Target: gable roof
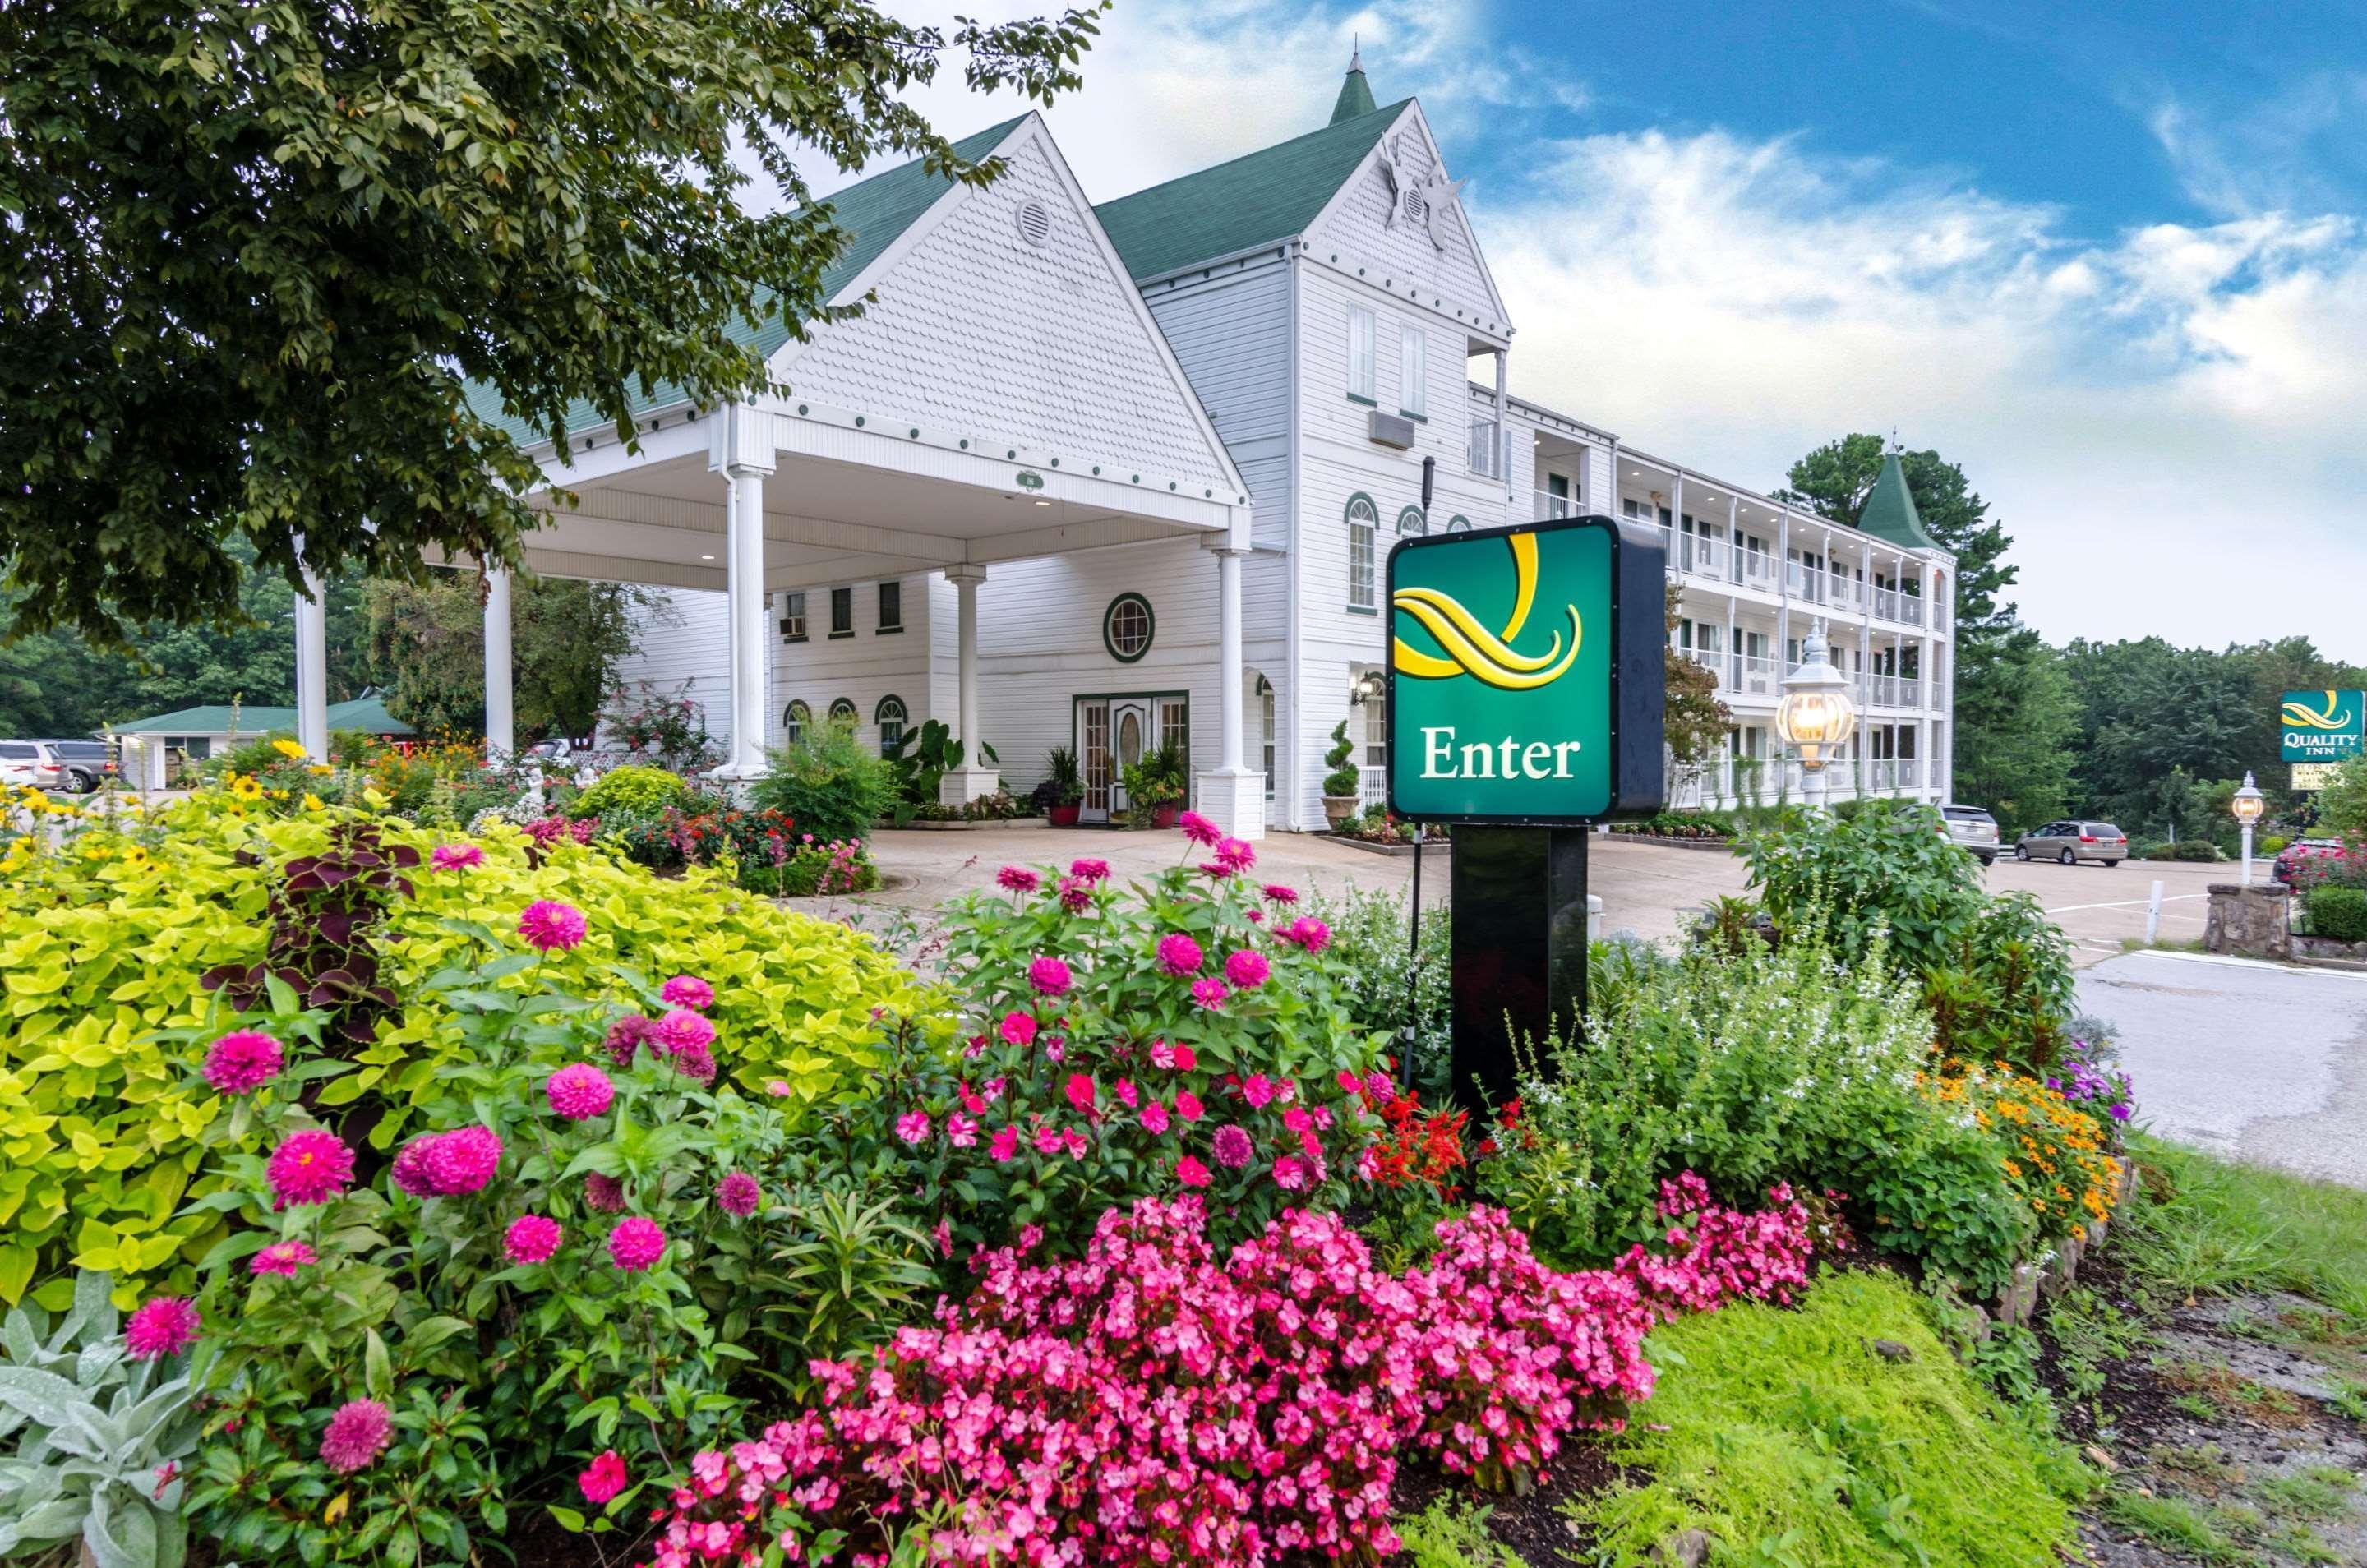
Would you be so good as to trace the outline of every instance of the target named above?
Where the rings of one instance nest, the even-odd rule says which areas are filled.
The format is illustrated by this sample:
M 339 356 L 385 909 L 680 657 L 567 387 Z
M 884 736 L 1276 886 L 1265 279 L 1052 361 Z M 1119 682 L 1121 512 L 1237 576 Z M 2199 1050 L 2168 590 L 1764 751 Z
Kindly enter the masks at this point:
M 1856 525 L 1861 531 L 1889 543 L 1909 548 L 1932 549 L 1940 547 L 1924 528 L 1906 479 L 1898 452 L 1886 453 L 1880 474 L 1859 513 Z
M 110 727 L 115 734 L 221 735 L 231 731 L 232 709 L 230 705 L 203 705 L 129 721 Z M 329 730 L 357 730 L 375 735 L 410 736 L 413 728 L 391 717 L 380 697 L 372 694 L 329 705 L 327 715 Z M 237 711 L 237 730 L 241 734 L 256 739 L 279 731 L 293 732 L 297 725 L 297 710 L 290 706 L 242 705 Z
M 832 300 L 957 183 L 948 175 L 928 170 L 923 160 L 915 159 L 843 188 L 820 201 L 852 238 L 822 276 L 824 298 Z M 750 346 L 766 361 L 791 338 L 788 323 L 774 313 L 759 321 L 742 317 L 726 325 L 726 340 Z M 502 411 L 500 396 L 490 385 L 471 380 L 465 389 L 470 407 L 481 417 L 505 429 L 515 440 L 529 444 L 546 437 Z M 953 142 L 954 152 L 966 162 L 978 162 L 992 152 L 1027 117 L 1021 115 Z M 663 381 L 651 388 L 636 378 L 628 396 L 635 415 L 684 400 L 682 388 Z M 565 425 L 570 434 L 605 424 L 587 401 L 577 400 L 569 408 Z M 760 302 L 773 299 L 773 290 L 759 290 Z
M 1412 99 L 1408 99 L 1098 206 L 1093 209 L 1133 278 L 1143 279 L 1297 235 L 1308 228 Z

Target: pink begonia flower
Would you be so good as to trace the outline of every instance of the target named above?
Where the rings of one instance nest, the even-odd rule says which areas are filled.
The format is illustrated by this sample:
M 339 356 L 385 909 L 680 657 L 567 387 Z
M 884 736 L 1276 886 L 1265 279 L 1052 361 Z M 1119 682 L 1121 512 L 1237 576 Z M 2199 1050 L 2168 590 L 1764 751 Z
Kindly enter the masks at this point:
M 998 870 L 996 879 L 999 886 L 1014 893 L 1024 894 L 1035 892 L 1041 883 L 1036 872 L 1019 866 L 1006 865 Z
M 587 932 L 587 922 L 582 909 L 558 900 L 538 900 L 527 906 L 519 918 L 518 931 L 528 945 L 545 953 L 569 951 L 583 942 Z
M 1251 1108 L 1263 1108 L 1274 1098 L 1276 1090 L 1274 1083 L 1261 1072 L 1251 1076 L 1242 1086 L 1243 1097 Z
M 1217 844 L 1223 835 L 1212 821 L 1196 812 L 1186 810 L 1180 815 L 1178 825 L 1187 840 L 1196 845 L 1207 846 Z
M 1194 1002 L 1205 1010 L 1218 1010 L 1222 1008 L 1229 995 L 1229 988 L 1223 979 L 1212 976 L 1195 980 L 1190 988 Z
M 1000 1076 L 987 1081 L 981 1088 L 982 1098 L 990 1104 L 1001 1100 L 1006 1087 L 1006 1079 Z
M 126 1321 L 125 1335 L 126 1354 L 136 1360 L 150 1360 L 180 1353 L 193 1342 L 202 1323 L 198 1309 L 186 1298 L 154 1297 L 139 1306 Z
M 266 1247 L 250 1260 L 250 1274 L 293 1277 L 303 1268 L 318 1261 L 317 1254 L 310 1245 L 300 1240 L 288 1240 Z
M 1246 1132 L 1238 1125 L 1228 1123 L 1217 1128 L 1212 1138 L 1211 1149 L 1218 1163 L 1229 1168 L 1238 1168 L 1247 1163 L 1253 1152 L 1253 1145 Z
M 387 1406 L 374 1400 L 364 1399 L 345 1403 L 335 1412 L 323 1433 L 319 1456 L 331 1469 L 342 1473 L 353 1473 L 367 1468 L 389 1444 L 393 1430 Z
M 1175 1096 L 1175 1111 L 1187 1122 L 1198 1122 L 1204 1113 L 1202 1103 L 1196 1095 L 1189 1091 L 1182 1091 Z
M 1066 993 L 1072 986 L 1072 976 L 1069 965 L 1057 956 L 1039 955 L 1031 962 L 1028 972 L 1029 984 L 1038 994 L 1048 997 L 1058 997 Z
M 1253 988 L 1263 984 L 1270 976 L 1269 961 L 1262 954 L 1243 948 L 1229 954 L 1225 965 L 1226 977 L 1235 987 L 1244 989 Z
M 610 1449 L 600 1454 L 578 1477 L 579 1490 L 587 1503 L 595 1506 L 606 1504 L 625 1490 L 630 1481 L 625 1462 L 617 1450 Z
M 582 1121 L 606 1111 L 613 1100 L 615 1092 L 613 1082 L 599 1068 L 582 1063 L 562 1066 L 545 1082 L 546 1096 L 554 1112 L 570 1121 Z
M 1014 1157 L 1018 1149 L 1020 1135 L 1017 1126 L 1006 1124 L 995 1133 L 990 1142 L 989 1148 L 990 1156 L 998 1163 L 1006 1162 Z
M 949 1114 L 946 1122 L 949 1145 L 959 1148 L 967 1148 L 975 1145 L 980 1124 L 973 1116 L 957 1111 Z
M 661 990 L 661 998 L 672 1006 L 702 1012 L 713 1005 L 716 994 L 709 983 L 698 977 L 685 975 L 674 976 L 666 981 Z
M 472 868 L 483 863 L 484 852 L 477 844 L 465 843 L 438 845 L 431 851 L 430 863 L 432 870 L 447 871 Z
M 1014 1010 L 1005 1014 L 999 1027 L 1000 1037 L 1008 1044 L 1018 1047 L 1025 1047 L 1032 1044 L 1036 1036 L 1038 1025 L 1033 1016 L 1024 1011 Z
M 915 1108 L 898 1117 L 894 1124 L 896 1134 L 908 1145 L 917 1145 L 928 1138 L 932 1124 L 931 1118 L 925 1111 Z
M 957 1082 L 957 1092 L 964 1110 L 975 1116 L 982 1114 L 990 1101 L 988 1098 L 974 1091 L 966 1078 Z
M 1156 946 L 1156 959 L 1161 968 L 1169 975 L 1179 977 L 1196 974 L 1204 964 L 1204 953 L 1198 943 L 1187 934 L 1176 932 L 1162 937 Z
M 1187 1188 L 1203 1188 L 1208 1186 L 1212 1179 L 1207 1168 L 1195 1156 L 1187 1154 L 1180 1156 L 1177 1165 L 1177 1176 L 1181 1184 Z
M 563 1228 L 556 1222 L 544 1215 L 525 1214 L 513 1221 L 507 1229 L 504 1238 L 504 1253 L 513 1263 L 533 1265 L 546 1262 L 557 1252 L 563 1235 Z
M 1089 1113 L 1093 1112 L 1096 1100 L 1096 1087 L 1092 1076 L 1082 1074 L 1070 1074 L 1064 1084 L 1064 1094 L 1069 1102 L 1078 1111 Z
M 310 1129 L 293 1133 L 276 1148 L 266 1163 L 266 1176 L 275 1196 L 274 1209 L 324 1202 L 342 1192 L 354 1176 L 354 1152 L 334 1134 Z
M 653 1266 L 662 1257 L 668 1242 L 664 1232 L 655 1222 L 640 1216 L 631 1216 L 618 1222 L 607 1237 L 607 1248 L 613 1262 L 618 1269 L 629 1272 L 643 1271 Z
M 1109 878 L 1112 869 L 1104 860 L 1082 858 L 1072 861 L 1069 874 L 1086 885 L 1097 884 Z
M 1162 1102 L 1155 1100 L 1144 1102 L 1139 1112 L 1139 1120 L 1144 1128 L 1154 1134 L 1164 1134 L 1171 1123 L 1169 1111 Z
M 202 1073 L 209 1085 L 221 1094 L 245 1095 L 276 1077 L 282 1069 L 285 1052 L 275 1037 L 258 1031 L 243 1030 L 227 1032 L 213 1043 L 203 1064 Z

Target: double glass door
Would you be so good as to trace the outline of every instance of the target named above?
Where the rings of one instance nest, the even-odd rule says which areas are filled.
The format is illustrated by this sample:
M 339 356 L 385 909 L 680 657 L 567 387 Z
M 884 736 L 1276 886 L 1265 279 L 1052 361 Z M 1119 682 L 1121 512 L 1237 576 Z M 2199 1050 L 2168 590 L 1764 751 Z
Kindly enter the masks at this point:
M 1185 750 L 1188 768 L 1188 699 L 1182 694 L 1148 694 L 1077 699 L 1074 742 L 1085 791 L 1079 819 L 1084 822 L 1106 822 L 1130 809 L 1123 772 L 1158 750 L 1172 737 Z

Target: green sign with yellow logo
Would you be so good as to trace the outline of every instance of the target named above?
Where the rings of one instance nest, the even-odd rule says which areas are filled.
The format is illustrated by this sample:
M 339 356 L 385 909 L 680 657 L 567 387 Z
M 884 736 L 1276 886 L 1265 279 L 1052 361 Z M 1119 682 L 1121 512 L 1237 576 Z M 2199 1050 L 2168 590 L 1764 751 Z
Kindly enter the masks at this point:
M 1660 592 L 1665 554 L 1655 533 L 1600 516 L 1402 540 L 1389 555 L 1388 791 L 1391 810 L 1415 819 L 1550 826 L 1580 824 L 1659 809 L 1661 795 L 1665 635 Z
M 2281 715 L 2282 759 L 2289 763 L 2338 763 L 2358 754 L 2367 735 L 2367 692 L 2353 690 L 2284 692 Z

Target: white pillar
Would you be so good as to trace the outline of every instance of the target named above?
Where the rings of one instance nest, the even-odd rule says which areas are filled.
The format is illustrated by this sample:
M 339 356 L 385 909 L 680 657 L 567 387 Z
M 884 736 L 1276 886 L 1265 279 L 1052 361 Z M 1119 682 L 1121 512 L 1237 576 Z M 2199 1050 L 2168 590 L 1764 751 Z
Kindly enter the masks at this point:
M 513 679 L 512 581 L 510 570 L 496 564 L 486 570 L 487 587 L 483 608 L 484 733 L 488 761 L 512 756 L 515 751 Z
M 1238 530 L 1216 549 L 1219 604 L 1219 651 L 1218 671 L 1219 762 L 1215 772 L 1197 776 L 1199 809 L 1227 833 L 1243 839 L 1262 838 L 1264 830 L 1264 788 L 1263 769 L 1252 771 L 1243 764 L 1244 680 L 1240 586 L 1241 559 L 1249 553 L 1243 530 Z
M 752 407 L 733 403 L 710 417 L 710 467 L 725 474 L 728 498 L 726 591 L 729 612 L 730 728 L 726 761 L 716 772 L 719 778 L 743 782 L 764 773 L 769 709 L 767 614 L 765 609 L 764 508 L 764 479 L 776 466 L 770 415 Z
M 957 589 L 957 738 L 963 746 L 963 767 L 946 772 L 940 780 L 940 804 L 963 805 L 1000 790 L 999 769 L 986 765 L 979 751 L 984 739 L 979 705 L 978 590 L 987 576 L 986 567 L 965 562 L 946 569 L 946 575 Z
M 307 568 L 303 573 L 305 591 L 295 598 L 297 739 L 315 763 L 330 761 L 327 708 L 325 589 L 320 579 Z

